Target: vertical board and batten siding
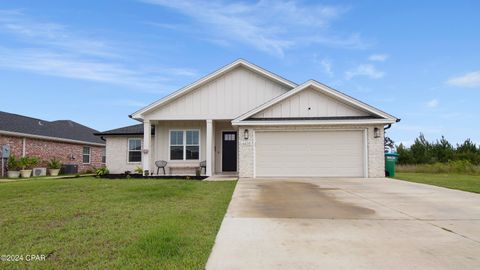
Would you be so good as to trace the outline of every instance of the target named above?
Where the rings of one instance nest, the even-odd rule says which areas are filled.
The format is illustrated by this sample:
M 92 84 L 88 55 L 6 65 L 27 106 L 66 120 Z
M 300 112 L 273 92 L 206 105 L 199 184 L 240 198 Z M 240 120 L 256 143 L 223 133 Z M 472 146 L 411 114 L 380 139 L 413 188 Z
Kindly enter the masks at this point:
M 284 93 L 290 89 L 288 86 L 282 85 L 243 67 L 238 67 L 216 79 L 191 91 L 163 106 L 146 114 L 144 119 L 155 120 L 171 120 L 212 119 L 232 119 Z
M 254 115 L 252 118 L 267 118 L 290 117 L 320 117 L 343 116 L 368 116 L 368 113 L 343 103 L 316 90 L 310 88 L 302 91 Z

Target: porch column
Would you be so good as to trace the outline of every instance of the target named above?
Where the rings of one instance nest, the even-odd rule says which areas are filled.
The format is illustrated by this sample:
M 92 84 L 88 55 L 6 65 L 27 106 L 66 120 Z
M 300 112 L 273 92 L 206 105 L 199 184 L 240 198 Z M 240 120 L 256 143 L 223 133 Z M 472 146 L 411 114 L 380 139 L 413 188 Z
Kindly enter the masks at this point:
M 214 151 L 214 127 L 213 122 L 211 119 L 207 119 L 209 120 L 206 120 L 206 174 L 207 176 L 211 176 L 213 175 Z
M 149 120 L 144 120 L 144 132 L 143 145 L 143 149 L 142 154 L 143 152 L 142 165 L 145 175 L 145 171 L 148 170 L 150 174 L 150 170 L 151 142 L 151 124 Z

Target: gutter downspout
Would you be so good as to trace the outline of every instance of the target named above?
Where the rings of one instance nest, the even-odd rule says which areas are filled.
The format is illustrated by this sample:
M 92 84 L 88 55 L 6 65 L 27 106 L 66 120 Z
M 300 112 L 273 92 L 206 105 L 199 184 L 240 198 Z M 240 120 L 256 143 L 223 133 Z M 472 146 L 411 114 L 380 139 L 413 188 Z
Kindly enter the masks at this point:
M 387 127 L 384 128 L 384 131 L 390 128 L 391 128 L 392 124 L 388 124 Z M 400 122 L 402 120 L 400 119 L 396 119 L 396 123 Z
M 25 157 L 26 155 L 26 140 L 25 136 L 22 140 L 22 157 Z

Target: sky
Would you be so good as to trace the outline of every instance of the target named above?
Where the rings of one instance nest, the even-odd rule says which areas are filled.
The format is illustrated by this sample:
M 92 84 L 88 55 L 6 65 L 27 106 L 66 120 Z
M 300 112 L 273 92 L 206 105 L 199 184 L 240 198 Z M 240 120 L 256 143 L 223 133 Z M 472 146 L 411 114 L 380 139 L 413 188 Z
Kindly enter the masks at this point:
M 469 138 L 480 144 L 480 34 L 480 1 L 240 1 L 187 1 L 139 0 L 69 1 L 59 0 L 29 1 L 0 1 L 0 110 L 48 120 L 69 119 L 102 131 L 138 123 L 127 116 L 133 112 L 241 57 L 299 84 L 312 78 L 402 119 L 386 132 L 396 143 L 411 144 L 421 132 L 431 141 L 444 136 L 454 144 Z

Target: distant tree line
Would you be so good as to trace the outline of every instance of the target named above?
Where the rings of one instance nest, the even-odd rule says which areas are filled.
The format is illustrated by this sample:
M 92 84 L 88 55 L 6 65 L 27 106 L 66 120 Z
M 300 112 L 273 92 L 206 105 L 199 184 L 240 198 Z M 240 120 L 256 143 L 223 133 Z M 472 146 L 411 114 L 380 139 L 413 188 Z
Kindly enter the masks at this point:
M 450 143 L 442 136 L 441 139 L 434 142 L 427 141 L 423 134 L 420 134 L 418 138 L 416 138 L 414 143 L 409 147 L 404 146 L 403 144 L 399 144 L 396 148 L 398 155 L 399 153 L 398 164 L 402 165 L 413 164 L 423 164 L 444 163 L 452 161 L 467 161 L 472 164 L 476 165 L 480 165 L 480 147 L 477 147 L 470 139 L 466 139 L 463 143 L 454 146 Z

